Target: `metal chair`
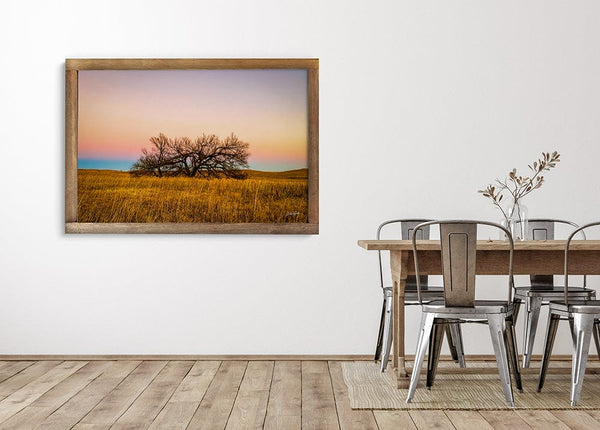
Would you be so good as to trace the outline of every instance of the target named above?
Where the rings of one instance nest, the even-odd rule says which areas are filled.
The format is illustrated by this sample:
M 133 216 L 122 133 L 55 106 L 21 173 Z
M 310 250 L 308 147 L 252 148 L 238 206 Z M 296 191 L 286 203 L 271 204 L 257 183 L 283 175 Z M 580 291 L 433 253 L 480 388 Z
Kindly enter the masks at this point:
M 516 322 L 521 304 L 525 303 L 525 315 L 523 353 L 523 359 L 522 364 L 523 368 L 529 368 L 540 314 L 541 307 L 552 301 L 560 300 L 564 293 L 564 286 L 554 286 L 553 275 L 541 275 L 531 274 L 530 279 L 530 286 L 517 287 L 515 291 L 514 304 L 514 318 Z M 580 227 L 573 222 L 555 219 L 532 219 L 527 222 L 525 234 L 526 240 L 555 240 L 555 227 L 560 224 L 576 228 Z M 570 300 L 585 300 L 594 299 L 596 294 L 595 290 L 586 288 L 586 279 L 584 275 L 583 287 L 571 287 L 568 292 Z M 600 339 L 595 335 L 596 344 L 600 355 Z M 582 236 L 585 240 L 585 235 L 582 231 Z
M 383 293 L 383 303 L 378 336 L 374 360 L 378 361 L 381 357 L 381 373 L 387 368 L 393 336 L 392 326 L 393 304 L 393 286 L 385 286 L 381 251 L 378 250 L 380 283 Z M 466 367 L 464 356 L 462 333 L 458 324 L 452 324 L 447 327 L 446 334 L 452 358 L 462 367 Z M 400 226 L 400 238 L 404 240 L 412 239 L 414 227 L 419 224 L 431 220 L 421 219 L 396 219 L 383 222 L 377 229 L 377 240 L 381 239 L 382 232 L 385 227 Z M 405 306 L 420 305 L 417 295 L 417 284 L 415 276 L 408 276 L 405 288 Z M 443 288 L 428 286 L 428 276 L 421 276 L 422 296 L 425 301 L 443 298 Z M 429 226 L 419 231 L 419 239 L 429 239 Z M 398 237 L 397 231 L 395 237 Z
M 600 300 L 571 300 L 570 289 L 568 282 L 569 246 L 574 236 L 579 232 L 593 226 L 599 226 L 600 222 L 594 222 L 575 229 L 568 238 L 565 247 L 564 270 L 564 279 L 565 287 L 562 301 L 551 301 L 549 305 L 549 314 L 547 330 L 537 391 L 541 392 L 544 384 L 550 357 L 560 319 L 568 319 L 570 323 L 573 342 L 571 384 L 570 402 L 571 406 L 575 406 L 579 399 L 581 393 L 589 349 L 592 336 L 597 336 L 599 328 Z
M 406 403 L 410 402 L 416 390 L 426 350 L 429 344 L 426 388 L 430 389 L 433 385 L 439 357 L 443 327 L 450 323 L 488 323 L 505 398 L 510 407 L 514 407 L 514 402 L 510 370 L 512 369 L 518 390 L 522 392 L 522 385 L 515 339 L 511 298 L 514 286 L 513 273 L 513 259 L 514 243 L 510 233 L 504 226 L 484 221 L 456 221 L 430 221 L 416 226 L 412 240 L 415 269 L 418 284 L 417 293 L 423 312 L 417 349 Z M 508 278 L 508 300 L 475 300 L 477 229 L 478 225 L 485 225 L 495 227 L 505 232 L 510 244 L 510 249 L 507 268 Z M 441 259 L 444 289 L 444 299 L 427 303 L 423 302 L 420 292 L 419 263 L 416 238 L 419 230 L 435 224 L 440 225 Z

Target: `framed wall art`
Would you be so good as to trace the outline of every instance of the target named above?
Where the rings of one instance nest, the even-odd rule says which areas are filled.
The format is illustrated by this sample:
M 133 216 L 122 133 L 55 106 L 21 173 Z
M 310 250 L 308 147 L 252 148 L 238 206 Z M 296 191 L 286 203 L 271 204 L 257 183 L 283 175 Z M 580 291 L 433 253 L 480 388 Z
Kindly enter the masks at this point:
M 67 233 L 187 233 L 318 234 L 318 59 L 66 59 L 66 204 L 65 217 Z

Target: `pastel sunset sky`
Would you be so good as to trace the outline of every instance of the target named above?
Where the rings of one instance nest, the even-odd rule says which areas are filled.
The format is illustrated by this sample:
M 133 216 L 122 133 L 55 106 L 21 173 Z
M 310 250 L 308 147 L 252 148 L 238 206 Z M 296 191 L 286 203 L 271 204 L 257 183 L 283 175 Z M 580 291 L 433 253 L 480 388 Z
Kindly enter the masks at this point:
M 195 137 L 204 134 L 215 134 L 222 138 L 234 133 L 242 140 L 250 144 L 250 169 L 280 171 L 307 167 L 308 111 L 307 70 L 277 70 L 172 70 L 142 71 L 98 70 L 78 72 L 78 146 L 79 168 L 127 170 L 139 158 L 142 148 L 150 148 L 149 138 L 162 132 L 169 137 Z

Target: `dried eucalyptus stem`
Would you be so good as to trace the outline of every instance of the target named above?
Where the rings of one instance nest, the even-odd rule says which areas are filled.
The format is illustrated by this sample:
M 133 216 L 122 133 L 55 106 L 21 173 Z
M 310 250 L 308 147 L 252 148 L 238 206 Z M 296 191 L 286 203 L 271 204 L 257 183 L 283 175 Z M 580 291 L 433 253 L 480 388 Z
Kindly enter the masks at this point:
M 509 192 L 515 206 L 519 200 L 536 189 L 541 187 L 544 182 L 544 177 L 542 173 L 555 167 L 560 160 L 560 155 L 556 150 L 552 154 L 548 153 L 542 152 L 542 157 L 532 164 L 528 166 L 532 173 L 530 177 L 517 176 L 517 169 L 513 168 L 504 180 L 496 179 L 496 186 L 490 184 L 483 190 L 477 190 L 485 197 L 491 199 L 492 203 L 499 209 L 508 223 L 509 220 L 507 215 L 500 203 L 503 199 L 505 190 Z

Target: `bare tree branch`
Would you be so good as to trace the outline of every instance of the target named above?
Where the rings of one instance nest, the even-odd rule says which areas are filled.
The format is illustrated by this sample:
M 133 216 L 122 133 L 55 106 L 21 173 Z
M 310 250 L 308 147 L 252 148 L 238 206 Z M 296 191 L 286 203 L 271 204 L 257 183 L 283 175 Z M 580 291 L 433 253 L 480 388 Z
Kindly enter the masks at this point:
M 152 145 L 150 149 L 142 149 L 142 154 L 136 163 L 131 167 L 130 172 L 135 175 L 152 175 L 160 177 L 166 176 L 211 177 L 218 177 L 222 176 L 241 179 L 245 177 L 243 170 L 248 168 L 249 144 L 240 140 L 234 133 L 222 140 L 217 136 L 204 134 L 193 140 L 187 137 L 183 137 L 171 139 L 161 133 L 157 136 L 149 138 Z

